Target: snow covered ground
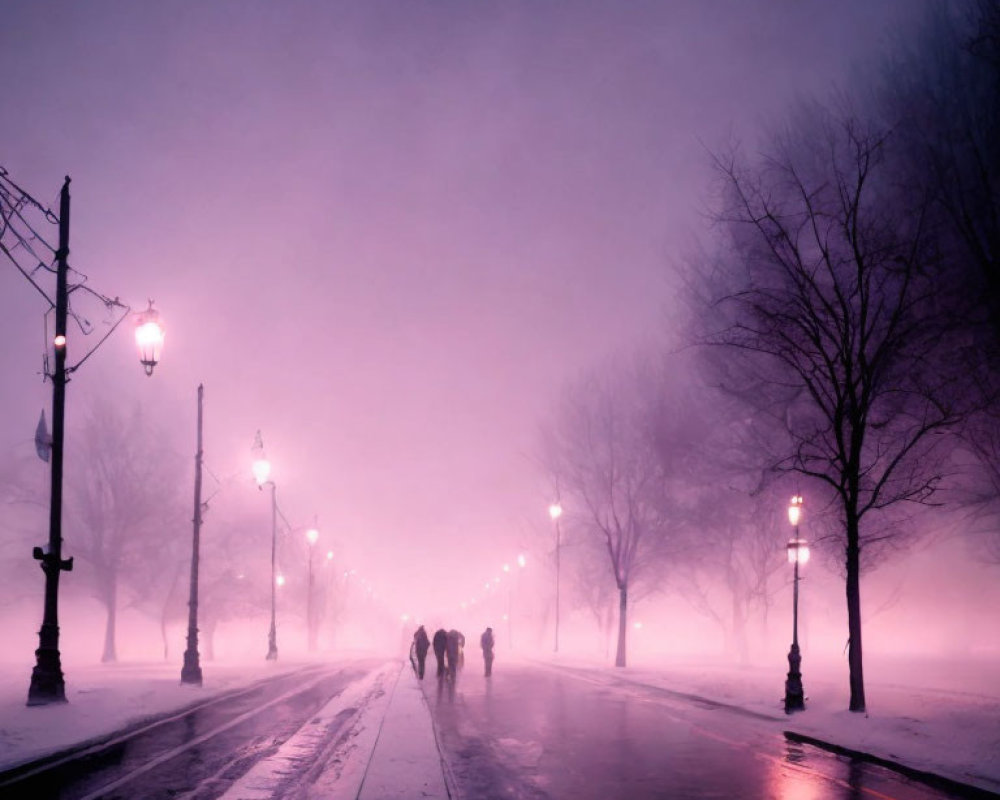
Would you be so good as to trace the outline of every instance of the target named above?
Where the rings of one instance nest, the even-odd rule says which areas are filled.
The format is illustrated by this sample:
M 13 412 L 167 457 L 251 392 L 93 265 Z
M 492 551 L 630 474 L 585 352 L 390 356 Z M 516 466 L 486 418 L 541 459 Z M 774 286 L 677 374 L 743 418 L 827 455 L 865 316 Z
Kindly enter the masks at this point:
M 623 679 L 695 695 L 775 717 L 776 726 L 1000 793 L 1000 679 L 995 663 L 918 664 L 913 662 L 874 664 L 868 672 L 868 714 L 850 714 L 847 708 L 846 673 L 842 668 L 803 663 L 808 710 L 788 717 L 782 713 L 783 674 L 770 670 L 693 663 L 679 664 L 638 664 L 622 670 L 561 657 L 568 666 L 592 668 L 608 679 Z M 0 768 L 7 768 L 189 704 L 210 695 L 301 664 L 289 661 L 260 663 L 204 663 L 205 685 L 200 689 L 179 684 L 180 664 L 146 663 L 77 668 L 67 676 L 68 704 L 29 708 L 24 705 L 31 668 L 0 664 Z M 409 713 L 395 725 L 408 728 L 397 732 L 402 739 L 428 736 L 429 725 L 419 714 Z M 405 670 L 399 684 L 405 688 L 410 677 Z
M 179 709 L 219 693 L 301 665 L 290 662 L 267 662 L 262 659 L 257 663 L 222 663 L 202 664 L 204 684 L 201 688 L 180 684 L 181 664 L 164 662 L 128 663 L 75 667 L 65 675 L 67 703 L 30 707 L 25 705 L 32 667 L 19 664 L 0 663 L 0 769 L 5 769 L 87 741 L 169 711 Z
M 783 674 L 779 670 L 693 663 L 670 665 L 639 665 L 622 670 L 602 666 L 601 672 L 697 696 L 780 718 L 780 728 L 991 791 L 1000 794 L 1000 666 L 993 660 L 961 661 L 897 660 L 866 664 L 866 714 L 849 713 L 846 665 L 802 662 L 807 710 L 787 716 L 783 713 Z

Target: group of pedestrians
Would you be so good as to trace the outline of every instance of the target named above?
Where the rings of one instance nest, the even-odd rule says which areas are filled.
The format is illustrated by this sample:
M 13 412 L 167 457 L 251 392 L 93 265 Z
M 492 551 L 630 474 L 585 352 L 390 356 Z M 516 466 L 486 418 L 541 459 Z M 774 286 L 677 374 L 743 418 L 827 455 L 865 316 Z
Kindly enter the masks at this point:
M 414 634 L 411 647 L 410 658 L 419 679 L 424 678 L 427 653 L 432 647 L 437 665 L 437 676 L 440 682 L 446 678 L 454 682 L 458 671 L 464 664 L 465 636 L 454 628 L 446 632 L 442 627 L 435 632 L 432 641 L 422 624 Z M 487 627 L 480 638 L 486 677 L 490 677 L 494 658 L 494 640 L 492 628 Z

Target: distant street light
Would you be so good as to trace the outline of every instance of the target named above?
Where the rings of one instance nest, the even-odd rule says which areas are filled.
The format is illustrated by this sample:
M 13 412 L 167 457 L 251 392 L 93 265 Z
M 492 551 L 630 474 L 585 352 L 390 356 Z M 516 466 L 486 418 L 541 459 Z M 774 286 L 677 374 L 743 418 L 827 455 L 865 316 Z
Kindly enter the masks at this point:
M 198 402 L 197 411 L 197 438 L 195 476 L 192 550 L 189 595 L 189 618 L 187 640 L 187 647 L 185 651 L 181 676 L 181 683 L 202 685 L 202 672 L 200 666 L 198 647 L 198 592 L 200 545 L 200 532 L 202 508 L 201 497 L 202 462 L 203 458 L 202 441 L 203 397 L 203 385 L 199 385 L 197 395 Z
M 313 601 L 314 589 L 313 556 L 315 545 L 319 537 L 319 532 L 315 526 L 316 522 L 314 518 L 314 526 L 306 531 L 306 537 L 309 545 L 308 574 L 307 617 L 307 647 L 309 652 L 314 652 L 316 648 L 316 626 L 314 616 L 314 605 Z M 332 551 L 328 553 L 328 558 L 332 558 Z
M 284 582 L 284 577 L 276 575 L 276 541 L 277 521 L 276 484 L 270 478 L 271 465 L 266 457 L 259 429 L 256 434 L 252 450 L 254 457 L 252 468 L 253 474 L 260 489 L 268 484 L 271 489 L 272 523 L 271 561 L 271 615 L 266 660 L 276 660 L 278 656 L 278 650 L 276 640 L 276 587 Z
M 560 560 L 561 534 L 559 520 L 563 512 L 561 505 L 558 501 L 549 506 L 549 511 L 550 517 L 554 523 L 556 536 L 556 548 L 555 552 L 556 574 L 555 613 L 555 625 L 554 652 L 558 653 L 559 647 L 560 600 Z
M 798 495 L 792 497 L 788 510 L 788 517 L 794 531 L 794 536 L 787 544 L 788 561 L 794 565 L 793 590 L 793 641 L 788 655 L 789 669 L 785 686 L 785 698 L 784 705 L 786 714 L 804 709 L 804 692 L 800 670 L 801 658 L 797 635 L 798 605 L 799 565 L 807 562 L 809 558 L 809 549 L 806 542 L 798 537 L 803 498 Z

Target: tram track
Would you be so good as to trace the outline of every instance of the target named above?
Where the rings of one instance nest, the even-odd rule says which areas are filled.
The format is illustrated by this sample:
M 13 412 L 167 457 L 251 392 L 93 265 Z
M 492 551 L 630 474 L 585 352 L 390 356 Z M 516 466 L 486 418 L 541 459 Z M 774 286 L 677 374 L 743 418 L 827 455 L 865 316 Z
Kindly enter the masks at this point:
M 346 665 L 312 665 L 233 689 L 158 718 L 142 722 L 98 740 L 0 773 L 0 796 L 68 800 L 115 800 L 151 800 L 184 796 L 206 798 L 221 795 L 230 784 L 276 748 L 333 697 L 370 672 L 375 663 Z

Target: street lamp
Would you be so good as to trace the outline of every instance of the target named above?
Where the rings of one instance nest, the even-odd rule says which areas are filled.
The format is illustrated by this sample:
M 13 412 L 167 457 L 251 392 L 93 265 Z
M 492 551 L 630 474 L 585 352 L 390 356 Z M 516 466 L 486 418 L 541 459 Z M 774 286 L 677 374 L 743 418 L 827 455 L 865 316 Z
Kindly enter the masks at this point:
M 32 555 L 39 562 L 45 576 L 44 610 L 36 657 L 28 692 L 27 705 L 32 706 L 66 701 L 64 680 L 59 649 L 58 601 L 59 577 L 62 571 L 72 571 L 73 559 L 62 559 L 62 488 L 64 443 L 65 391 L 68 378 L 107 338 L 107 333 L 76 365 L 67 365 L 67 334 L 70 292 L 79 286 L 70 287 L 68 273 L 70 207 L 69 176 L 60 191 L 59 217 L 43 207 L 9 179 L 6 170 L 0 168 L 0 211 L 4 224 L 0 228 L 0 244 L 2 251 L 41 293 L 55 310 L 53 347 L 54 351 L 54 370 L 49 374 L 46 357 L 46 375 L 53 383 L 52 432 L 50 439 L 42 429 L 36 439 L 39 454 L 47 461 L 51 458 L 51 476 L 49 538 L 46 546 L 33 548 Z M 49 247 L 33 228 L 24 221 L 22 209 L 39 209 L 49 221 L 58 222 L 58 248 L 50 248 L 55 256 L 56 291 L 54 301 L 48 298 L 18 261 L 14 251 L 35 254 L 25 242 L 33 239 Z M 118 301 L 99 295 L 108 307 L 125 307 Z M 151 374 L 155 361 L 146 367 L 147 374 Z M 2 242 L 12 238 L 13 248 Z M 124 316 L 113 324 L 112 330 L 123 320 Z M 27 226 L 22 232 L 18 230 L 23 224 Z
M 140 361 L 144 368 L 147 376 L 151 376 L 154 368 L 159 361 L 164 339 L 165 331 L 158 312 L 153 308 L 153 301 L 149 300 L 149 305 L 147 310 L 136 315 L 136 322 L 135 335 Z
M 202 506 L 201 497 L 202 459 L 203 385 L 199 384 L 197 395 L 197 440 L 195 474 L 193 532 L 189 595 L 189 621 L 186 647 L 180 681 L 187 684 L 202 685 L 202 673 L 199 660 L 197 619 L 198 615 L 198 588 L 200 533 Z
M 800 669 L 801 658 L 797 635 L 798 605 L 799 565 L 807 562 L 809 558 L 809 549 L 806 542 L 799 538 L 799 525 L 801 517 L 803 497 L 796 495 L 791 498 L 788 510 L 789 523 L 793 526 L 794 535 L 787 545 L 788 561 L 794 565 L 793 590 L 793 635 L 792 644 L 788 655 L 789 669 L 785 686 L 785 696 L 784 705 L 786 714 L 805 709 L 804 694 Z
M 314 591 L 313 556 L 315 545 L 319 537 L 319 532 L 315 526 L 316 522 L 314 518 L 314 526 L 306 531 L 306 536 L 309 546 L 309 559 L 307 607 L 307 646 L 309 652 L 314 652 L 316 648 L 316 627 L 314 617 L 313 597 Z M 333 556 L 331 551 L 327 557 Z
M 561 534 L 559 520 L 563 512 L 561 505 L 558 501 L 549 506 L 549 514 L 555 526 L 556 540 L 555 560 L 556 564 L 556 583 L 555 606 L 555 625 L 554 652 L 558 653 L 559 647 L 560 596 L 560 560 Z
M 252 465 L 253 474 L 260 490 L 267 484 L 271 489 L 272 523 L 271 561 L 271 615 L 266 660 L 277 660 L 278 652 L 276 640 L 276 589 L 279 578 L 283 581 L 283 576 L 276 576 L 276 537 L 277 523 L 276 486 L 270 478 L 271 465 L 265 454 L 260 431 L 258 430 L 255 437 L 253 448 L 254 459 Z

